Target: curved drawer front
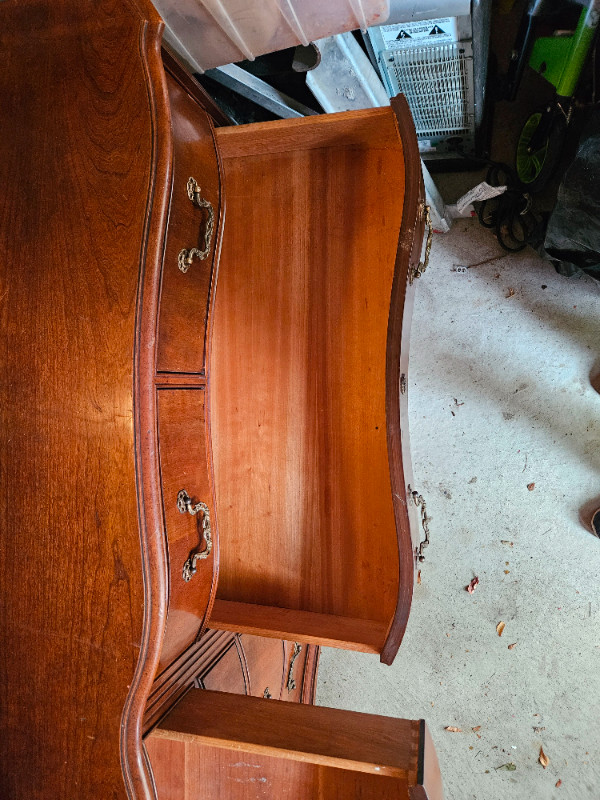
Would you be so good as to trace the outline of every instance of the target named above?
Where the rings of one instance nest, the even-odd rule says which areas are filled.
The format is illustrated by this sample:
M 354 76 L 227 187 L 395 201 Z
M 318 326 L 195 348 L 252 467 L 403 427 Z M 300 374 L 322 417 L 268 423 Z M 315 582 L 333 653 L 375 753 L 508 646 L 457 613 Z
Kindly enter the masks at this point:
M 378 654 L 387 663 L 392 661 L 406 627 L 412 595 L 419 530 L 411 477 L 405 398 L 400 396 L 401 366 L 406 381 L 409 327 L 414 278 L 408 274 L 414 260 L 419 265 L 422 222 L 417 232 L 418 201 L 422 183 L 415 131 L 406 101 L 400 99 L 394 107 L 326 115 L 318 119 L 289 120 L 218 129 L 216 133 L 227 186 L 227 223 L 224 227 L 211 350 L 211 427 L 220 528 L 224 531 L 220 555 L 218 595 L 211 613 L 210 627 L 313 644 L 343 647 Z
M 164 514 L 166 529 L 169 565 L 169 601 L 167 625 L 159 669 L 166 667 L 196 639 L 204 622 L 211 594 L 215 556 L 211 513 L 213 509 L 205 437 L 205 390 L 201 388 L 189 389 L 160 389 L 158 393 L 159 445 Z
M 240 636 L 240 640 L 247 666 L 249 677 L 249 689 L 248 694 L 259 697 L 265 697 L 269 699 L 280 699 L 283 685 L 285 664 L 285 642 L 278 640 L 244 634 Z
M 221 208 L 219 171 L 211 121 L 208 116 L 173 79 L 168 78 L 172 117 L 173 141 L 173 177 L 171 205 L 162 279 L 157 358 L 157 371 L 205 374 L 207 320 L 209 299 Z
M 240 694 L 247 694 L 247 675 L 237 639 L 235 636 L 229 647 L 223 654 L 213 668 L 200 678 L 203 688 L 210 690 Z

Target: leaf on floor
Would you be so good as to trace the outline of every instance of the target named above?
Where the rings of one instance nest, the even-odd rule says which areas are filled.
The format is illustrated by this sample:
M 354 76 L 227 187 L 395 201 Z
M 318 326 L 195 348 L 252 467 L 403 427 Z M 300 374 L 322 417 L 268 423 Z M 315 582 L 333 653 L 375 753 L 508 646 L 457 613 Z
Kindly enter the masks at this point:
M 517 644 L 517 642 L 516 642 L 509 645 L 508 644 L 508 649 L 511 650 L 515 648 Z
M 495 770 L 501 770 L 503 769 L 509 771 L 514 771 L 516 770 L 516 766 L 513 762 L 509 762 L 495 768 Z
M 555 787 L 559 789 L 562 784 L 562 780 L 560 779 L 556 782 Z
M 508 290 L 508 294 L 506 295 L 506 299 L 508 299 L 514 296 L 515 296 L 515 289 L 511 287 L 509 287 Z
M 550 761 L 548 757 L 544 752 L 543 747 L 540 747 L 539 759 L 539 763 L 541 764 L 544 769 L 546 769 Z
M 472 730 L 474 732 L 476 732 L 480 730 L 482 726 L 480 725 L 473 727 Z
M 505 624 L 502 620 L 497 624 L 496 629 L 498 636 L 502 636 L 503 633 L 505 628 Z
M 422 580 L 421 577 L 421 570 L 418 571 L 417 580 L 417 584 L 420 585 L 421 585 Z
M 445 729 L 446 731 L 451 732 L 462 732 L 462 729 L 458 728 L 460 727 L 450 726 L 446 726 Z
M 500 540 L 502 544 L 508 545 L 512 547 L 514 544 L 514 542 L 509 540 Z
M 470 582 L 468 586 L 465 587 L 465 589 L 469 594 L 473 594 L 475 590 L 475 589 L 479 583 L 479 579 L 478 577 L 474 577 Z
M 533 491 L 535 488 L 535 483 L 533 482 L 528 484 L 527 483 L 527 488 L 529 491 Z

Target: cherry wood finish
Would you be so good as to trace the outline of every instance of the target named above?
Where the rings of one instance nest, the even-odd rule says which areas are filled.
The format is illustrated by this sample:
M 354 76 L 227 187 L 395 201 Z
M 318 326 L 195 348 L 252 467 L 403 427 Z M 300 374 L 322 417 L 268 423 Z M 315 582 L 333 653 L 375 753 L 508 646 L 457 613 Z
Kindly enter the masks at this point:
M 156 791 L 141 737 L 173 707 L 185 709 L 189 697 L 216 695 L 189 689 L 194 682 L 256 693 L 277 684 L 280 698 L 312 703 L 318 655 L 319 642 L 367 649 L 391 661 L 402 636 L 412 593 L 413 554 L 407 512 L 406 455 L 398 450 L 404 433 L 390 408 L 390 352 L 391 319 L 406 332 L 407 271 L 419 248 L 416 202 L 420 184 L 406 162 L 411 145 L 405 107 L 321 119 L 320 125 L 257 126 L 253 133 L 226 131 L 216 140 L 197 85 L 160 52 L 161 21 L 147 0 L 6 0 L 0 4 L 0 44 L 6 60 L 0 79 L 2 138 L 0 145 L 0 309 L 4 362 L 0 389 L 2 489 L 0 508 L 0 795 L 9 798 L 153 799 Z M 240 697 L 236 701 L 266 703 L 273 730 L 287 731 L 290 753 L 311 752 L 304 781 L 322 781 L 341 797 L 382 778 L 376 774 L 355 778 L 357 749 L 345 740 L 333 755 L 309 734 L 304 750 L 289 728 L 296 704 Z M 223 323 L 235 308 L 239 326 L 218 331 L 218 379 L 211 385 L 213 314 L 225 205 L 221 148 L 226 155 L 232 191 Z M 182 580 L 182 563 L 202 542 L 201 517 L 178 513 L 175 500 L 181 488 L 210 508 L 213 550 L 189 583 Z M 191 203 L 185 187 L 193 176 L 216 211 L 214 237 L 208 259 L 194 260 L 185 274 L 177 267 L 179 250 L 200 244 L 209 216 Z M 211 447 L 211 415 L 217 411 L 219 469 L 223 470 L 215 503 Z M 217 602 L 221 507 L 225 514 L 223 586 Z M 286 693 L 294 640 L 304 647 L 295 662 L 296 688 Z M 235 396 L 240 400 L 239 429 L 225 448 Z M 288 276 L 270 275 L 283 253 L 293 268 Z M 259 632 L 291 641 L 258 644 L 247 635 Z M 207 621 L 236 631 L 201 637 Z M 317 720 L 347 728 L 336 711 Z M 216 659 L 223 671 L 201 669 L 203 657 Z M 277 484 L 253 483 L 257 475 L 277 477 Z M 273 512 L 282 512 L 291 525 L 278 527 Z M 257 452 L 275 431 L 275 448 Z M 292 432 L 283 452 L 281 424 Z M 288 462 L 299 470 L 281 482 Z M 290 322 L 309 337 L 291 336 Z M 327 297 L 325 310 L 312 301 Z M 293 228 L 278 227 L 295 216 Z
M 149 731 L 192 686 L 197 685 L 198 664 L 201 663 L 206 654 L 203 640 L 192 645 L 155 678 L 146 704 L 143 721 L 143 733 Z M 223 632 L 222 636 L 226 637 L 230 634 Z
M 279 640 L 253 636 L 245 634 L 239 637 L 240 642 L 246 662 L 249 678 L 248 694 L 257 697 L 280 698 L 283 692 L 286 675 L 286 643 Z
M 416 555 L 423 535 L 419 512 L 412 499 L 412 492 L 416 490 L 412 470 L 408 413 L 409 344 L 416 279 L 411 280 L 410 275 L 418 266 L 421 260 L 425 223 L 425 192 L 423 183 L 417 141 L 412 118 L 408 112 L 405 97 L 399 96 L 391 100 L 403 145 L 406 180 L 403 217 L 400 231 L 395 274 L 392 286 L 387 338 L 386 377 L 386 413 L 389 465 L 392 484 L 406 488 L 406 494 L 393 491 L 392 498 L 400 551 L 398 597 L 393 621 L 381 655 L 382 662 L 390 664 L 398 650 L 408 621 L 417 562 L 414 558 L 409 562 L 406 543 L 409 537 L 412 544 L 412 553 Z M 408 284 L 399 265 L 406 257 L 408 253 Z
M 265 606 L 253 603 L 244 603 L 217 599 L 214 602 L 209 625 L 224 630 L 247 632 L 262 636 L 288 637 L 292 631 L 297 639 L 307 643 L 335 647 L 377 654 L 386 633 L 386 624 L 366 620 L 280 608 L 276 606 Z
M 209 217 L 208 210 L 195 207 L 187 193 L 187 182 L 190 177 L 198 181 L 203 199 L 211 203 L 215 221 L 215 229 L 220 230 L 219 221 L 222 211 L 218 160 L 211 122 L 207 114 L 201 111 L 195 101 L 179 83 L 169 75 L 167 81 L 173 125 L 173 172 L 172 199 L 162 278 L 157 361 L 157 369 L 161 372 L 196 373 L 205 375 L 206 343 L 206 330 L 209 307 L 210 289 L 215 261 L 218 257 L 217 237 L 213 234 L 209 256 L 202 261 L 195 257 L 186 274 L 178 266 L 178 256 L 181 250 L 196 247 L 203 249 Z M 200 298 L 204 300 L 203 308 Z
M 320 648 L 313 646 L 221 631 L 209 630 L 157 676 L 147 704 L 144 720 L 144 732 L 148 733 L 190 688 L 195 687 L 228 692 L 263 696 L 267 687 L 272 698 L 293 702 L 314 703 Z M 294 657 L 295 648 L 301 649 Z
M 437 755 L 431 734 L 424 721 L 420 720 L 419 765 L 416 785 L 409 788 L 409 794 L 410 800 L 443 800 L 442 780 Z
M 196 660 L 196 685 L 200 688 L 212 689 L 225 692 L 249 694 L 263 698 L 267 687 L 272 698 L 297 702 L 314 703 L 319 653 L 318 647 L 255 636 L 234 634 L 225 631 L 209 630 L 204 634 L 199 643 L 203 647 Z M 224 666 L 223 659 L 230 650 L 237 652 L 238 662 L 232 656 Z M 234 670 L 243 676 L 243 687 L 238 677 L 231 677 Z M 299 653 L 294 657 L 294 647 L 300 647 Z
M 191 691 L 145 741 L 153 767 L 159 800 L 190 800 L 197 797 L 254 800 L 265 797 L 304 800 L 357 797 L 368 798 L 442 800 L 441 785 L 431 779 L 432 771 L 424 759 L 435 761 L 435 752 L 422 743 L 430 741 L 424 723 L 280 702 L 213 692 Z M 430 785 L 423 786 L 423 776 L 427 773 Z
M 246 694 L 248 686 L 248 680 L 242 653 L 235 636 L 231 642 L 231 646 L 223 653 L 220 659 L 218 669 L 214 669 L 208 672 L 200 679 L 204 688 L 208 690 L 219 690 L 242 695 Z
M 148 738 L 181 738 L 254 754 L 279 755 L 293 760 L 308 761 L 322 765 L 396 777 L 406 777 L 416 784 L 419 752 L 419 722 L 299 704 L 267 702 L 260 698 L 235 696 L 227 693 L 191 690 Z
M 234 124 L 233 120 L 222 110 L 208 93 L 181 64 L 166 42 L 163 41 L 163 62 L 167 71 L 177 82 L 210 116 L 214 124 L 219 126 L 222 125 L 228 126 Z
M 0 384 L 0 461 L 2 470 L 0 517 L 0 795 L 6 799 L 151 797 L 151 788 L 141 748 L 141 714 L 155 671 L 166 608 L 166 578 L 156 454 L 152 341 L 168 201 L 171 137 L 165 79 L 159 50 L 160 19 L 149 2 L 4 0 L 0 5 L 0 47 L 4 56 L 0 78 L 0 254 L 2 373 Z
M 381 777 L 339 768 L 334 769 L 308 762 L 289 760 L 266 755 L 257 756 L 206 745 L 198 746 L 188 741 L 152 738 L 146 744 L 154 767 L 158 794 L 161 800 L 290 800 L 350 800 L 356 798 L 363 800 L 408 800 L 408 782 L 402 778 Z
M 412 287 L 407 274 L 420 248 L 422 225 L 418 226 L 418 202 L 422 184 L 414 128 L 403 98 L 394 107 L 215 130 L 223 161 L 228 205 L 214 323 L 212 401 L 216 494 L 222 538 L 219 584 L 210 626 L 373 652 L 391 664 L 407 623 L 412 596 L 418 524 L 411 492 L 405 404 L 401 416 L 399 396 L 401 353 L 406 367 Z
M 211 552 L 207 557 L 196 562 L 196 572 L 188 582 L 183 579 L 184 563 L 197 551 L 206 551 L 207 545 L 203 531 L 203 512 L 192 515 L 178 511 L 177 500 L 180 490 L 186 490 L 193 504 L 201 502 L 213 507 L 205 433 L 205 392 L 203 388 L 162 389 L 158 393 L 158 430 L 163 499 L 169 559 L 169 612 L 159 665 L 159 672 L 174 661 L 201 634 L 216 575 L 218 541 L 211 539 Z
M 0 45 L 5 58 L 0 80 L 2 139 L 0 146 L 0 262 L 3 368 L 0 386 L 0 461 L 4 465 L 0 511 L 0 796 L 8 798 L 153 798 L 154 790 L 142 746 L 143 714 L 150 693 L 158 715 L 190 685 L 190 651 L 210 606 L 219 547 L 215 519 L 213 556 L 186 593 L 178 581 L 179 562 L 197 534 L 196 521 L 173 516 L 172 495 L 181 480 L 199 474 L 198 490 L 213 510 L 208 422 L 204 402 L 210 333 L 209 297 L 214 293 L 219 242 L 220 194 L 219 163 L 207 114 L 180 96 L 175 80 L 166 77 L 160 51 L 161 20 L 146 0 L 17 0 L 0 3 Z M 184 345 L 171 336 L 168 301 L 158 337 L 167 368 L 195 371 L 195 376 L 157 378 L 157 327 L 167 223 L 170 230 L 167 249 L 194 245 L 201 223 L 185 193 L 189 158 L 197 156 L 198 182 L 213 194 L 217 217 L 212 260 L 187 274 L 195 289 L 195 302 L 185 301 L 198 336 Z M 184 423 L 173 416 L 178 409 L 187 416 L 179 460 L 173 451 Z M 170 188 L 174 157 L 176 175 L 184 174 L 183 196 Z M 169 276 L 165 271 L 164 299 L 169 299 Z M 159 429 L 164 436 L 159 464 Z

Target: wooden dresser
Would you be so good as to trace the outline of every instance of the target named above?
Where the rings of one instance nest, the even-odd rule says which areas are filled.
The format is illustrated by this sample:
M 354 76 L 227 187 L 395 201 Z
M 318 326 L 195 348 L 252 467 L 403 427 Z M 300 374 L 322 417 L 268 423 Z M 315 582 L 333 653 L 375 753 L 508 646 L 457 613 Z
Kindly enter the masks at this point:
M 0 385 L 0 795 L 7 800 L 243 798 L 442 798 L 435 752 L 424 724 L 312 707 L 320 645 L 363 650 L 391 664 L 405 631 L 427 519 L 412 479 L 406 422 L 408 338 L 414 282 L 419 273 L 425 215 L 415 131 L 403 97 L 389 108 L 216 130 L 198 87 L 161 48 L 162 21 L 147 0 L 4 0 L 0 5 L 0 121 L 0 306 L 3 364 Z M 256 766 L 238 776 L 233 759 L 248 759 Z M 367 729 L 372 745 L 360 747 Z

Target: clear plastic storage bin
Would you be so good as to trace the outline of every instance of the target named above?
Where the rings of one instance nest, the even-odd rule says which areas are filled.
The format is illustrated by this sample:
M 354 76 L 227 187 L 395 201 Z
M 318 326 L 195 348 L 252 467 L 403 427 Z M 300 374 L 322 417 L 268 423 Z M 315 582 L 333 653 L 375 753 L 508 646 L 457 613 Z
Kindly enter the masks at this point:
M 389 15 L 389 0 L 152 0 L 166 24 L 165 39 L 180 55 L 194 72 L 203 72 L 214 67 L 246 59 L 253 60 L 257 55 L 278 50 L 338 33 L 384 23 Z

